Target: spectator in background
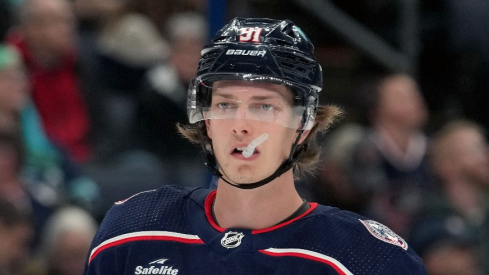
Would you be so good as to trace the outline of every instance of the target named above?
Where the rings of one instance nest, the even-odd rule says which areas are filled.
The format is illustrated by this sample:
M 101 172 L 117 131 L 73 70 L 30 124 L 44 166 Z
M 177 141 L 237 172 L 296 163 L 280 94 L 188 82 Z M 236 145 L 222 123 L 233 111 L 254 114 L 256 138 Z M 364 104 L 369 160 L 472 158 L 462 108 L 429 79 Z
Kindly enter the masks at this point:
M 72 206 L 66 206 L 59 209 L 48 221 L 42 233 L 40 246 L 34 260 L 29 267 L 29 275 L 69 275 L 82 274 L 87 254 L 89 250 L 92 238 L 94 236 L 98 226 L 96 222 L 89 213 L 80 208 Z
M 86 35 L 96 34 L 107 19 L 107 15 L 111 14 L 121 6 L 122 1 L 118 0 L 108 0 L 104 1 L 90 0 L 73 0 L 73 5 L 74 13 L 77 19 L 78 23 L 79 32 L 81 32 L 82 40 L 81 38 L 83 44 L 83 36 Z
M 82 175 L 81 170 L 69 160 L 67 156 L 53 145 L 46 136 L 36 107 L 33 103 L 29 94 L 29 82 L 20 54 L 14 47 L 7 45 L 0 45 L 0 131 L 5 134 L 17 136 L 23 148 L 21 157 L 22 161 L 21 166 L 17 171 L 23 182 L 33 189 L 33 193 L 46 195 L 48 201 L 52 202 L 66 199 L 82 203 L 86 206 L 93 207 L 98 194 L 98 188 L 93 181 Z
M 172 160 L 164 163 L 160 157 L 160 146 L 155 148 L 148 144 L 146 133 L 155 134 L 151 140 L 161 137 L 160 132 L 166 133 L 171 132 L 169 140 L 158 140 L 159 144 L 167 142 L 173 146 L 175 139 L 182 139 L 177 135 L 174 117 L 161 125 L 157 124 L 162 118 L 152 116 L 152 111 L 145 111 L 155 105 L 166 110 L 157 110 L 157 116 L 163 111 L 175 117 L 182 117 L 180 107 L 171 102 L 165 102 L 165 106 L 158 105 L 161 96 L 147 94 L 146 75 L 150 69 L 163 62 L 168 62 L 170 47 L 162 32 L 166 21 L 175 9 L 179 9 L 182 1 L 170 0 L 130 0 L 124 2 L 108 19 L 97 39 L 99 73 L 96 81 L 97 85 L 93 91 L 94 97 L 91 101 L 95 104 L 93 109 L 98 110 L 97 118 L 94 122 L 95 127 L 95 159 L 87 168 L 87 173 L 99 183 L 108 203 L 105 207 L 110 207 L 114 201 L 121 200 L 135 193 L 148 189 L 152 189 L 168 182 L 175 182 L 172 177 L 180 177 L 179 173 L 175 171 L 174 166 L 180 167 L 181 163 L 175 155 L 189 148 L 187 143 L 184 147 L 170 146 L 171 152 L 165 152 L 165 157 Z M 139 113 L 149 113 L 149 121 L 142 120 Z M 189 162 L 186 177 L 194 170 Z
M 169 40 L 164 39 L 152 16 L 154 11 L 144 10 L 153 5 L 170 5 L 172 1 L 162 1 L 155 3 L 149 0 L 141 2 L 141 7 L 135 8 L 133 1 L 126 2 L 113 21 L 109 22 L 99 40 L 101 60 L 101 78 L 98 95 L 104 97 L 99 100 L 102 104 L 103 113 L 100 117 L 103 133 L 97 147 L 97 162 L 90 166 L 88 173 L 98 182 L 109 201 L 106 207 L 110 207 L 113 201 L 121 200 L 143 190 L 152 189 L 167 183 L 190 186 L 201 186 L 205 184 L 202 178 L 206 178 L 207 170 L 195 156 L 200 150 L 197 146 L 191 146 L 177 133 L 176 122 L 183 123 L 187 121 L 186 110 L 186 94 L 189 74 L 181 74 L 182 70 L 176 68 L 188 67 L 196 68 L 200 57 L 200 50 L 207 38 L 206 22 L 202 15 L 195 13 L 176 14 L 166 18 Z M 174 7 L 167 7 L 170 14 Z
M 12 203 L 18 208 L 32 213 L 32 222 L 36 233 L 32 244 L 36 245 L 39 237 L 38 233 L 43 227 L 45 222 L 58 205 L 60 199 L 52 189 L 48 188 L 44 185 L 28 185 L 21 177 L 21 171 L 23 164 L 23 150 L 22 141 L 16 134 L 0 132 L 0 199 L 6 200 Z
M 466 228 L 461 228 L 456 218 L 451 217 L 444 219 L 425 219 L 415 226 L 415 230 L 412 233 L 409 244 L 422 258 L 427 270 L 427 275 L 477 275 L 488 274 L 482 272 L 480 261 L 476 244 L 469 239 Z
M 20 5 L 18 13 L 19 23 L 8 39 L 21 52 L 31 83 L 31 95 L 40 116 L 43 127 L 50 141 L 66 154 L 71 160 L 77 163 L 85 163 L 91 158 L 91 150 L 88 140 L 90 123 L 84 99 L 80 90 L 80 81 L 77 71 L 77 56 L 75 46 L 75 21 L 70 1 L 63 0 L 24 0 Z
M 188 161 L 193 158 L 200 149 L 196 146 L 188 146 L 187 142 L 176 131 L 176 123 L 185 123 L 187 119 L 186 103 L 187 99 L 186 95 L 188 84 L 194 75 L 201 56 L 200 51 L 207 41 L 207 22 L 201 14 L 195 12 L 177 13 L 168 19 L 167 30 L 170 44 L 169 58 L 160 60 L 159 64 L 148 71 L 145 81 L 142 86 L 137 116 L 136 131 L 143 149 L 156 153 L 160 158 L 173 161 L 177 158 L 184 157 Z
M 111 124 L 104 128 L 103 152 L 96 150 L 100 157 L 97 162 L 90 166 L 89 173 L 100 185 L 108 201 L 107 209 L 116 201 L 124 199 L 142 190 L 153 189 L 168 183 L 190 186 L 205 186 L 207 171 L 195 154 L 201 150 L 196 146 L 189 146 L 185 139 L 178 134 L 176 127 L 177 122 L 183 123 L 187 121 L 186 104 L 186 93 L 189 79 L 182 75 L 176 67 L 190 66 L 196 69 L 200 56 L 200 46 L 206 42 L 206 22 L 202 15 L 193 13 L 176 14 L 168 18 L 167 32 L 169 39 L 149 61 L 145 66 L 141 67 L 144 74 L 134 73 L 129 77 L 136 77 L 130 85 L 116 87 L 105 82 L 104 87 L 98 94 L 107 96 L 100 100 L 105 106 L 107 116 L 101 116 L 105 124 Z M 128 13 L 122 21 L 136 17 L 150 25 L 149 17 L 135 12 Z M 109 71 L 105 70 L 104 74 L 113 74 L 114 79 L 127 79 L 118 69 Z M 117 62 L 126 73 L 132 66 L 128 63 L 122 63 L 121 59 Z M 149 25 L 155 35 L 157 34 L 156 26 Z M 112 55 L 113 64 L 115 67 L 115 55 Z M 152 45 L 143 44 L 139 47 L 148 47 Z M 104 63 L 110 59 L 106 55 Z M 143 43 L 144 39 L 134 42 Z M 104 145 L 112 142 L 110 146 Z M 136 35 L 146 34 L 142 32 Z
M 0 195 L 20 206 L 28 209 L 33 212 L 33 221 L 36 229 L 42 228 L 44 222 L 61 201 L 68 201 L 81 203 L 85 206 L 93 207 L 93 195 L 86 196 L 90 189 L 97 195 L 97 186 L 91 181 L 69 167 L 69 163 L 57 149 L 48 141 L 40 124 L 36 109 L 30 100 L 28 92 L 28 81 L 20 55 L 12 46 L 0 45 Z
M 28 100 L 28 82 L 19 53 L 15 49 L 8 45 L 0 44 L 0 130 L 16 134 L 20 132 L 20 114 Z
M 489 212 L 489 147 L 482 128 L 477 124 L 463 119 L 450 122 L 440 129 L 434 136 L 431 153 L 431 160 L 432 166 L 438 180 L 439 191 L 429 198 L 427 208 L 420 217 L 417 225 L 413 230 L 413 240 L 419 235 L 417 231 L 425 223 L 435 223 L 439 221 L 449 224 L 449 230 L 456 232 L 467 232 L 467 237 L 473 244 L 477 244 L 476 251 L 485 266 L 486 275 L 489 271 L 486 261 L 489 257 L 489 222 L 488 218 Z
M 190 12 L 179 13 L 169 18 L 166 27 L 166 33 L 169 39 L 171 47 L 170 60 L 176 70 L 180 84 L 186 87 L 195 74 L 196 69 L 194 68 L 198 65 L 201 55 L 200 49 L 208 43 L 208 25 L 205 17 L 201 13 L 189 11 Z
M 353 185 L 351 174 L 353 157 L 353 151 L 363 139 L 365 134 L 365 127 L 357 123 L 346 123 L 332 130 L 325 139 L 323 143 L 324 152 L 321 158 L 320 166 L 316 181 L 317 191 L 315 195 L 316 199 L 322 203 L 358 213 L 362 211 L 365 205 L 365 198 L 364 193 L 360 186 Z
M 482 224 L 486 211 L 489 187 L 489 148 L 482 129 L 476 124 L 469 121 L 458 120 L 450 122 L 437 132 L 433 141 L 432 150 L 432 165 L 438 179 L 441 190 L 446 202 L 473 224 Z
M 83 80 L 81 88 L 86 99 L 87 107 L 91 120 L 91 130 L 90 141 L 93 147 L 100 129 L 96 126 L 100 126 L 97 122 L 102 113 L 99 107 L 101 98 L 97 93 L 98 78 L 99 70 L 97 40 L 102 28 L 112 13 L 120 7 L 123 1 L 119 0 L 106 0 L 102 1 L 96 0 L 72 0 L 74 12 L 77 20 L 77 47 L 78 53 L 81 58 L 79 59 L 81 68 L 80 73 Z
M 141 86 L 145 73 L 159 62 L 167 58 L 169 50 L 168 42 L 164 39 L 159 25 L 161 20 L 166 19 L 172 8 L 170 1 L 152 0 L 127 0 L 109 16 L 97 38 L 97 62 L 99 67 L 95 90 L 96 97 L 93 101 L 99 111 L 99 115 L 95 121 L 95 151 L 97 160 L 104 161 L 112 159 L 121 152 L 133 149 L 134 145 L 134 120 Z M 122 135 L 125 139 L 119 139 Z
M 168 56 L 168 43 L 163 37 L 158 22 L 154 21 L 155 13 L 158 13 L 159 17 L 166 18 L 169 8 L 167 1 L 149 0 L 142 1 L 136 0 L 126 1 L 108 17 L 98 38 L 97 44 L 99 49 L 101 60 L 101 74 L 100 79 L 103 83 L 102 88 L 121 93 L 132 93 L 137 89 L 146 70 Z
M 423 127 L 428 117 L 428 112 L 416 82 L 412 77 L 402 74 L 394 74 L 383 77 L 368 89 L 367 100 L 368 116 L 370 124 L 366 135 L 354 151 L 351 174 L 353 182 L 366 198 L 366 204 L 363 213 L 382 222 L 402 236 L 407 233 L 412 219 L 422 205 L 424 192 L 428 190 L 431 177 L 426 162 L 426 152 L 428 140 L 423 131 Z
M 30 216 L 28 212 L 7 201 L 0 197 L 0 275 L 7 275 L 20 274 L 31 255 L 30 251 L 33 232 L 34 234 Z
M 43 205 L 54 205 L 61 199 L 54 186 L 41 181 L 42 177 L 37 177 L 33 172 L 41 169 L 40 166 L 44 167 L 57 166 L 56 158 L 59 156 L 53 147 L 49 150 L 39 143 L 33 140 L 42 140 L 43 132 L 34 132 L 32 128 L 38 123 L 38 118 L 31 115 L 36 112 L 34 107 L 29 101 L 27 77 L 19 54 L 12 46 L 0 45 L 0 158 L 2 162 L 0 166 L 0 188 L 2 196 L 28 208 L 32 207 L 31 202 L 39 206 L 42 214 L 34 218 L 39 226 L 49 213 Z M 31 201 L 34 197 L 30 195 L 39 195 L 36 199 Z M 30 188 L 36 191 L 26 190 Z

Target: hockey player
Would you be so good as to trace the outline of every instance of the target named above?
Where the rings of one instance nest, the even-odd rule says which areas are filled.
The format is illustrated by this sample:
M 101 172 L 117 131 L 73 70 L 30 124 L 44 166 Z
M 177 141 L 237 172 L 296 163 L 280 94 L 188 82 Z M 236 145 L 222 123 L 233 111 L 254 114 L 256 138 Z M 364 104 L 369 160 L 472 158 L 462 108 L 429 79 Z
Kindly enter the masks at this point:
M 289 20 L 253 19 L 236 18 L 220 30 L 210 44 L 204 47 L 196 76 L 190 84 L 188 92 L 188 112 L 190 125 L 179 129 L 190 140 L 201 144 L 210 169 L 218 178 L 217 190 L 193 189 L 165 186 L 160 189 L 141 193 L 115 204 L 107 214 L 93 242 L 84 274 L 370 274 L 426 274 L 423 263 L 404 240 L 382 224 L 352 213 L 302 200 L 294 186 L 294 172 L 311 169 L 319 154 L 316 139 L 317 132 L 326 129 L 340 112 L 338 108 L 331 106 L 318 106 L 318 94 L 322 87 L 322 71 L 313 54 L 313 46 L 302 30 Z

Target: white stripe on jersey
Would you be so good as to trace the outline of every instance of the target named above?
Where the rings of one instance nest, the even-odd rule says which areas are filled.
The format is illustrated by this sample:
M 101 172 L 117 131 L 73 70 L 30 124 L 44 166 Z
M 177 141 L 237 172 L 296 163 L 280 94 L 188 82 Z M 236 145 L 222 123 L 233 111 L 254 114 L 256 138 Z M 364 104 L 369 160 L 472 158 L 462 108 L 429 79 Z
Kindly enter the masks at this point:
M 98 253 L 107 248 L 120 244 L 132 241 L 147 240 L 162 240 L 177 241 L 187 243 L 203 243 L 201 239 L 196 235 L 192 235 L 166 231 L 142 231 L 138 232 L 134 232 L 125 234 L 108 239 L 92 249 L 89 259 L 89 263 Z
M 300 257 L 321 262 L 328 264 L 336 270 L 342 275 L 353 275 L 345 266 L 335 259 L 331 257 L 312 251 L 303 249 L 289 248 L 280 249 L 278 248 L 268 248 L 270 249 L 261 250 L 261 252 L 271 256 L 287 256 Z

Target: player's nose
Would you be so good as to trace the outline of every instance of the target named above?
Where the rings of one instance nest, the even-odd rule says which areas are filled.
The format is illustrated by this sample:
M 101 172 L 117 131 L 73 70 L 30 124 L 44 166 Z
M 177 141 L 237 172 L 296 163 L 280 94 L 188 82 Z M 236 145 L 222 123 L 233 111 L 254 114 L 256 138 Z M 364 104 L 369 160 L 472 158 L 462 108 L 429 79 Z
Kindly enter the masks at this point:
M 233 121 L 232 128 L 233 134 L 250 134 L 252 130 L 253 126 L 252 125 L 252 121 L 248 119 L 244 118 L 234 118 Z

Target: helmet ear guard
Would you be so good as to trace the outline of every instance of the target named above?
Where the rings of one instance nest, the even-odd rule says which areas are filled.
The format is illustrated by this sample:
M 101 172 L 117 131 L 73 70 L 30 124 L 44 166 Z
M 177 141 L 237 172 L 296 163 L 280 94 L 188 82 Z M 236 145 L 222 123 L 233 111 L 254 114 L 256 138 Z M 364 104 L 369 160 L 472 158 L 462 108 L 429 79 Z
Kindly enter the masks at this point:
M 307 144 L 297 145 L 303 132 L 309 130 L 314 126 L 318 101 L 318 94 L 322 88 L 322 70 L 314 55 L 314 47 L 303 31 L 290 20 L 276 20 L 264 18 L 235 18 L 221 29 L 202 51 L 196 77 L 191 81 L 188 92 L 187 110 L 190 124 L 196 123 L 206 160 L 206 164 L 213 173 L 231 185 L 241 188 L 255 188 L 269 182 L 289 170 L 300 158 L 307 148 Z M 228 182 L 219 171 L 212 147 L 206 140 L 199 125 L 205 119 L 204 110 L 211 103 L 212 89 L 213 82 L 222 80 L 228 80 L 266 82 L 286 85 L 294 94 L 294 106 L 302 107 L 294 109 L 301 118 L 301 122 L 296 124 L 296 129 L 300 130 L 298 137 L 292 146 L 289 158 L 283 162 L 273 175 L 256 183 L 246 183 L 242 184 Z

